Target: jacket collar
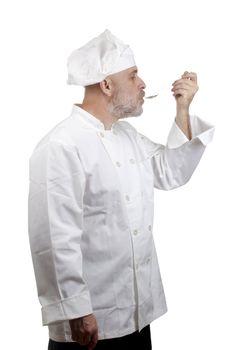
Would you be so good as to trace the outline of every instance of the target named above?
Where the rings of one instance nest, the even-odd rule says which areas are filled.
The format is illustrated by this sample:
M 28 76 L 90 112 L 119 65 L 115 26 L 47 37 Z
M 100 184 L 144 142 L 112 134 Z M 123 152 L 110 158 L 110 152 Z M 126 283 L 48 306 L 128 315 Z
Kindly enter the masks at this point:
M 80 107 L 82 105 L 80 104 L 74 104 L 72 110 L 72 114 L 78 115 L 81 119 L 91 127 L 97 129 L 101 130 L 105 130 L 105 127 L 103 123 L 96 117 Z M 112 128 L 114 128 L 115 124 L 117 124 L 118 121 L 112 124 Z

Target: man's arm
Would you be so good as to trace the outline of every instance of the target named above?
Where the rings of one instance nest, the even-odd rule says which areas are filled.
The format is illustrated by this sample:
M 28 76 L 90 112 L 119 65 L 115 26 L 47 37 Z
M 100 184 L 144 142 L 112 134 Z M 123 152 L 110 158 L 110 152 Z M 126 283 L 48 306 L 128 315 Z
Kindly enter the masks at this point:
M 85 179 L 78 155 L 73 148 L 54 141 L 49 141 L 34 152 L 30 160 L 30 188 L 28 202 L 29 236 L 39 299 L 42 306 L 43 325 L 47 325 L 55 322 L 77 318 L 93 313 L 89 291 L 83 277 L 82 261 L 81 240 L 83 229 L 83 198 Z
M 189 107 L 195 95 L 198 90 L 197 79 L 197 74 L 192 72 L 188 74 L 187 70 L 182 76 L 181 79 L 177 80 L 173 83 L 173 87 L 171 90 L 176 100 L 176 116 L 175 121 L 179 127 L 189 140 L 193 139 L 192 138 L 189 115 Z
M 143 147 L 145 151 L 144 160 L 141 161 L 141 165 L 149 166 L 147 163 L 149 162 L 153 173 L 154 187 L 163 190 L 171 190 L 181 186 L 188 182 L 199 162 L 205 150 L 206 146 L 212 139 L 214 131 L 214 127 L 200 118 L 194 115 L 190 115 L 190 121 L 193 137 L 190 141 L 174 121 L 169 134 L 166 146 L 154 142 L 144 135 L 138 133 L 138 143 L 143 143 Z
M 43 325 L 48 325 L 58 321 L 69 320 L 73 340 L 83 345 L 87 345 L 89 350 L 94 348 L 98 339 L 98 330 L 96 318 L 93 313 L 89 291 L 83 277 L 82 264 L 81 238 L 83 229 L 83 199 L 85 183 L 85 177 L 78 156 L 73 148 L 55 141 L 51 141 L 37 149 L 30 159 L 30 188 L 28 202 L 29 208 L 29 236 L 39 299 L 42 306 Z
M 214 127 L 196 116 L 192 115 L 189 116 L 189 106 L 194 96 L 198 89 L 197 84 L 196 74 L 185 72 L 181 78 L 173 83 L 173 90 L 177 105 L 177 112 L 176 117 L 169 134 L 166 146 L 154 142 L 145 136 L 136 132 L 136 136 L 139 144 L 143 143 L 143 147 L 145 151 L 144 160 L 146 162 L 150 161 L 153 173 L 154 181 L 154 187 L 158 189 L 169 190 L 176 188 L 183 185 L 189 180 L 193 173 L 201 158 L 206 146 L 212 139 L 214 131 Z
M 176 123 L 178 126 L 190 141 L 192 139 L 192 135 L 190 123 L 190 118 L 188 110 L 177 110 L 176 118 L 175 119 Z

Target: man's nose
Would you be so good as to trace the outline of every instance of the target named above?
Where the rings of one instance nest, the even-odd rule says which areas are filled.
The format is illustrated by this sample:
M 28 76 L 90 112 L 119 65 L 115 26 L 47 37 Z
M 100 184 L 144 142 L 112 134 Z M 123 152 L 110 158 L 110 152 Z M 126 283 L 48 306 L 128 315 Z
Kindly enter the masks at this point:
M 139 77 L 140 81 L 140 86 L 139 84 L 140 88 L 141 89 L 145 89 L 146 87 L 146 85 L 144 81 L 140 78 Z

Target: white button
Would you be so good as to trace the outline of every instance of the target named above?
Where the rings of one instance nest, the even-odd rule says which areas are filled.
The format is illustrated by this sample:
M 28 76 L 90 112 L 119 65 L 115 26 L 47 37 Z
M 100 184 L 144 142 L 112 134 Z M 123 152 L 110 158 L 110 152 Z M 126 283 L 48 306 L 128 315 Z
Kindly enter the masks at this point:
M 136 228 L 133 232 L 134 235 L 137 235 L 138 234 L 138 230 Z
M 141 139 L 144 139 L 144 136 L 141 136 Z
M 116 164 L 119 168 L 121 166 L 120 162 L 117 161 Z
M 134 159 L 130 159 L 130 161 L 133 165 L 135 162 L 135 160 Z
M 104 137 L 104 133 L 102 132 L 100 132 L 100 136 L 103 137 Z
M 113 132 L 116 136 L 117 134 L 117 133 L 114 129 Z
M 148 264 L 150 262 L 150 258 L 148 258 L 146 262 Z
M 127 201 L 130 201 L 130 198 L 127 194 L 125 197 Z
M 152 227 L 150 224 L 148 227 L 148 228 L 151 232 Z

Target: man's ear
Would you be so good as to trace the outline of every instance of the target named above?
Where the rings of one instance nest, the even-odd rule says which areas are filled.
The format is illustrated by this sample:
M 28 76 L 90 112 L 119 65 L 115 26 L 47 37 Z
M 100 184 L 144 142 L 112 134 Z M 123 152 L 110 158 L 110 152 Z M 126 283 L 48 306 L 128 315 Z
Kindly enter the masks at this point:
M 109 78 L 107 78 L 105 79 L 99 83 L 100 87 L 100 88 L 104 94 L 110 97 L 112 95 L 113 91 L 113 84 L 111 79 Z

